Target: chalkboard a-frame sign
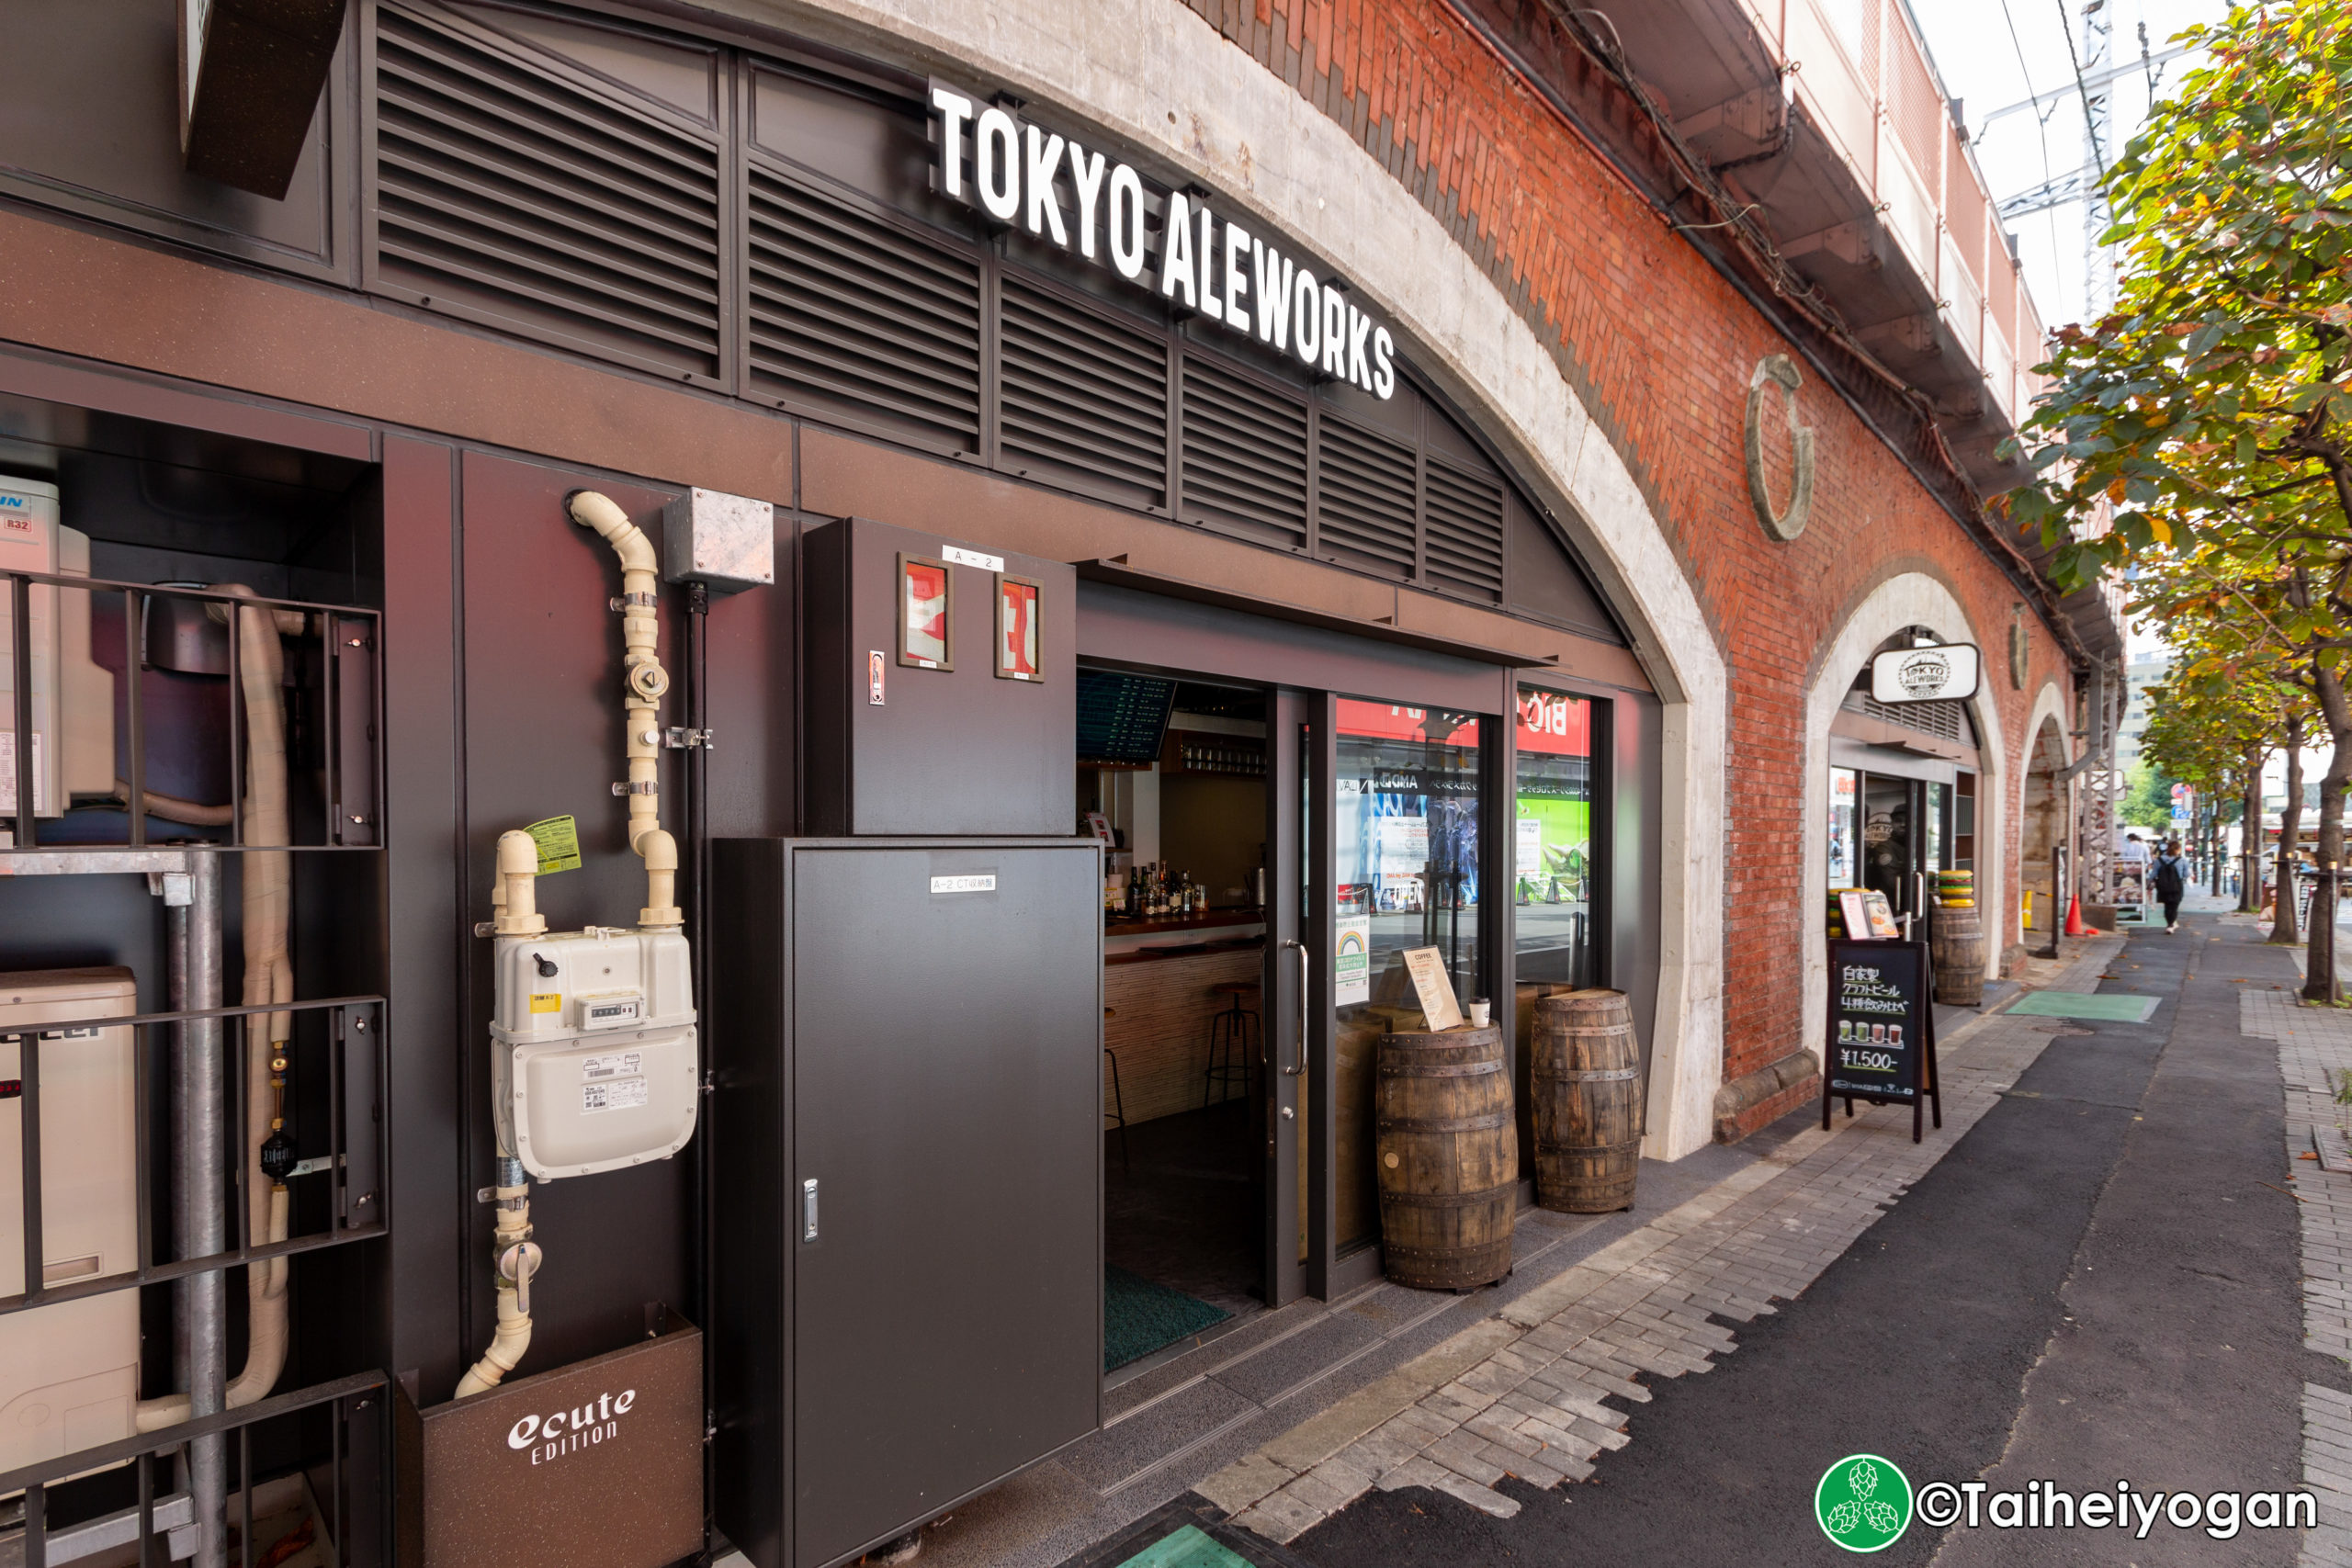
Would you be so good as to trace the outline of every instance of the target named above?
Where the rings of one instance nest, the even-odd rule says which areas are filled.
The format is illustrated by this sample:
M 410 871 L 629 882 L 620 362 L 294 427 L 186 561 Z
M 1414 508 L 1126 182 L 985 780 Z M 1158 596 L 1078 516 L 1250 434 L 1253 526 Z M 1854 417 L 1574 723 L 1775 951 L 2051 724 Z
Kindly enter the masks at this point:
M 1910 1106 L 1914 1113 L 1913 1141 L 1921 1141 L 1923 1107 L 1932 1106 L 1935 1127 L 1941 1129 L 1939 1076 L 1936 1062 L 1929 950 L 1927 942 L 1842 938 L 1828 942 L 1829 1005 L 1823 1078 L 1822 1122 L 1825 1130 L 1830 1125 L 1832 1100 L 1843 1099 L 1849 1118 L 1856 1100 Z

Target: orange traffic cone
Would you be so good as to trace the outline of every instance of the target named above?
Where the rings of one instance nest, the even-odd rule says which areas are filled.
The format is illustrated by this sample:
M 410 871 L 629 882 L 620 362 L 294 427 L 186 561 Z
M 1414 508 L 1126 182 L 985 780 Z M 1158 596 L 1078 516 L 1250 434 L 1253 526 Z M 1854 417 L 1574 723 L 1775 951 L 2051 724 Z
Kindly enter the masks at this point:
M 2070 937 L 2084 937 L 2094 933 L 2093 929 L 2087 926 L 2081 918 L 2079 896 L 2072 895 L 2064 924 L 2064 934 Z

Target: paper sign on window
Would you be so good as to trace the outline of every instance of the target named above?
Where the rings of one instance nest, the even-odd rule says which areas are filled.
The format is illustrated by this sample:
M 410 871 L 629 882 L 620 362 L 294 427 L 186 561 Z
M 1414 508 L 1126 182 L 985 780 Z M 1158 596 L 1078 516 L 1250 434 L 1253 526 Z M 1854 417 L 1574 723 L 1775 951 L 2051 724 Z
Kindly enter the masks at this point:
M 898 606 L 899 641 L 897 663 L 923 669 L 952 670 L 952 578 L 945 561 L 901 553 L 898 558 L 899 603 Z
M 996 578 L 997 617 L 995 673 L 998 677 L 1031 682 L 1042 680 L 1041 644 L 1041 585 L 1035 581 L 1000 573 Z

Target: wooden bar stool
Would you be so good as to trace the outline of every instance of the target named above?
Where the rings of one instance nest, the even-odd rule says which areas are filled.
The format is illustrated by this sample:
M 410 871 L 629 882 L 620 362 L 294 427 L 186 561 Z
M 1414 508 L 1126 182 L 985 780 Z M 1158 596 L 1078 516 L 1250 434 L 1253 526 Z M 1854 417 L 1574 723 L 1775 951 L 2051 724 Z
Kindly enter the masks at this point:
M 1262 1026 L 1255 1003 L 1261 986 L 1256 979 L 1216 982 L 1209 989 L 1212 996 L 1227 998 L 1227 1007 L 1211 1017 L 1209 1032 L 1209 1063 L 1204 1074 L 1204 1107 L 1230 1098 L 1226 1089 L 1238 1081 L 1244 1099 L 1249 1098 L 1262 1042 Z
M 1113 1110 L 1104 1113 L 1106 1131 L 1115 1129 L 1118 1134 L 1122 1158 L 1123 1172 L 1131 1173 L 1131 1157 L 1116 1053 L 1105 1045 L 1103 1055 L 1109 1068 L 1114 1097 Z M 1115 1016 L 1115 1009 L 1105 1008 L 1102 1014 L 1106 1020 Z

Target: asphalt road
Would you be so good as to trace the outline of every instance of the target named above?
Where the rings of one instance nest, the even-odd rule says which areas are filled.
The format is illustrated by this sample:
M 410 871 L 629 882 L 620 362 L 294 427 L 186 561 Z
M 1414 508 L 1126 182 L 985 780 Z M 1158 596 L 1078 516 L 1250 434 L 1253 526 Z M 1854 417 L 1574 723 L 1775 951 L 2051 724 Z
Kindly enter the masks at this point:
M 1892 1458 L 1917 1487 L 1936 1479 L 2012 1487 L 2044 1477 L 2069 1490 L 2291 1489 L 2300 1479 L 2300 1384 L 2352 1387 L 2345 1367 L 2301 1348 L 2296 1217 L 2284 1180 L 2280 1094 L 2273 1045 L 2237 1034 L 2239 987 L 2294 983 L 2289 955 L 2256 945 L 2248 930 L 2189 916 L 2182 934 L 2135 933 L 2101 989 L 2160 997 L 2147 1025 L 2048 1021 L 2062 1032 L 2013 1090 L 1798 1301 L 1736 1331 L 1742 1344 L 1709 1373 L 1659 1381 L 1633 1416 L 1631 1445 L 1600 1457 L 1592 1480 L 1544 1494 L 1505 1481 L 1524 1506 L 1512 1520 L 1495 1520 L 1444 1495 L 1418 1489 L 1369 1495 L 1291 1546 L 1317 1568 L 1413 1568 L 1480 1562 L 1815 1564 L 1848 1561 L 1814 1523 L 1812 1492 L 1826 1467 L 1855 1451 Z M 2177 1531 L 1932 1529 L 1917 1523 L 1876 1561 L 1901 1563 L 2292 1563 L 2297 1533 L 2245 1531 L 2228 1542 Z

